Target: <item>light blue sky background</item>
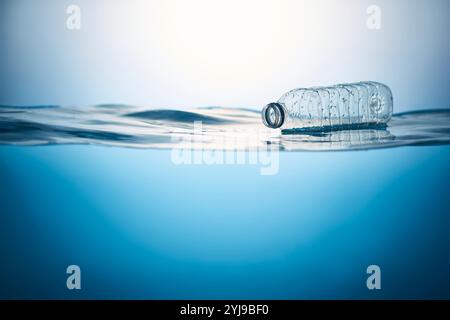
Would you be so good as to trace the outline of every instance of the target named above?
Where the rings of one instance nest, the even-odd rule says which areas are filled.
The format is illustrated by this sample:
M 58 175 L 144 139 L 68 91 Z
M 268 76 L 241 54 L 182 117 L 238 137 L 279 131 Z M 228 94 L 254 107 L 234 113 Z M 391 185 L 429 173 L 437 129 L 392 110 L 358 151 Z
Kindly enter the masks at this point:
M 393 89 L 396 111 L 426 108 L 444 108 L 450 106 L 450 45 L 448 41 L 450 2 L 445 0 L 419 1 L 362 1 L 358 0 L 280 1 L 226 1 L 204 0 L 178 1 L 82 0 L 60 1 L 51 0 L 33 1 L 14 0 L 0 2 L 0 104 L 25 105 L 48 104 L 81 105 L 103 103 L 121 103 L 145 105 L 157 108 L 179 108 L 214 105 L 259 108 L 268 102 L 278 99 L 283 92 L 296 87 L 321 85 L 364 80 L 376 80 L 388 84 Z M 81 31 L 71 31 L 66 28 L 66 8 L 70 3 L 81 7 Z M 377 4 L 381 9 L 381 30 L 373 31 L 366 28 L 367 6 Z

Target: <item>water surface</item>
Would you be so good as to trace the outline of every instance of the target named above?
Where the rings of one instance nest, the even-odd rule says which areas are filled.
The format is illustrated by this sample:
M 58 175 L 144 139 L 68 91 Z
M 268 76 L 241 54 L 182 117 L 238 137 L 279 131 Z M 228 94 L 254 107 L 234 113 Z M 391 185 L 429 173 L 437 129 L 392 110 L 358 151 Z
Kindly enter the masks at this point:
M 289 151 L 314 150 L 347 150 L 381 148 L 411 145 L 440 145 L 450 143 L 450 109 L 407 112 L 394 115 L 387 127 L 371 128 L 356 128 L 352 130 L 332 130 L 299 132 L 286 134 L 278 130 L 269 129 L 263 126 L 259 110 L 216 107 L 200 108 L 189 110 L 155 109 L 125 105 L 98 105 L 87 107 L 66 107 L 54 106 L 12 107 L 4 106 L 0 107 L 0 143 L 5 144 L 34 145 L 61 144 L 92 144 L 144 148 L 168 149 L 173 148 L 254 150 L 263 148 L 270 144 L 272 148 Z

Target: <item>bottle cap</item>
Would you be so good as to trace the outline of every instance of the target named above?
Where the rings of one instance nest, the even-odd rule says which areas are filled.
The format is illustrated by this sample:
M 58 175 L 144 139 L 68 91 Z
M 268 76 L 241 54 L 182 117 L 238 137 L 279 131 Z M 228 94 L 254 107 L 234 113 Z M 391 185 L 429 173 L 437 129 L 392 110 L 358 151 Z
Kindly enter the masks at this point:
M 280 103 L 270 103 L 264 107 L 262 111 L 262 118 L 264 125 L 270 128 L 276 129 L 282 126 L 285 120 L 285 111 L 283 107 Z

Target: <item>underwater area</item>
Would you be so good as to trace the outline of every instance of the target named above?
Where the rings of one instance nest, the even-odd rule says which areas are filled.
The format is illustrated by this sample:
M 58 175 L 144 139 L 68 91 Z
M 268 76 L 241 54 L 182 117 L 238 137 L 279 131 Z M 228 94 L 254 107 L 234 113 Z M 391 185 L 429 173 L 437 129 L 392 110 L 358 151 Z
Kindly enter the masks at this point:
M 364 128 L 349 130 L 287 134 L 264 128 L 259 112 L 249 109 L 207 108 L 180 111 L 116 105 L 82 107 L 0 107 L 0 195 L 2 212 L 0 216 L 0 298 L 55 299 L 101 298 L 154 299 L 314 299 L 332 298 L 369 299 L 450 298 L 450 277 L 447 271 L 450 260 L 449 208 L 450 148 L 450 111 L 445 109 L 396 114 L 385 128 Z M 82 290 L 67 291 L 65 267 L 72 264 L 79 265 L 82 271 Z M 382 290 L 368 290 L 366 267 L 379 264 L 382 272 Z M 176 151 L 193 150 L 192 161 L 179 161 Z M 270 165 L 276 160 L 276 170 L 264 175 L 261 169 Z M 196 151 L 201 156 L 210 151 L 210 162 L 203 156 L 195 160 Z M 270 155 L 265 163 L 259 156 L 263 151 Z M 258 139 L 247 139 L 251 132 Z

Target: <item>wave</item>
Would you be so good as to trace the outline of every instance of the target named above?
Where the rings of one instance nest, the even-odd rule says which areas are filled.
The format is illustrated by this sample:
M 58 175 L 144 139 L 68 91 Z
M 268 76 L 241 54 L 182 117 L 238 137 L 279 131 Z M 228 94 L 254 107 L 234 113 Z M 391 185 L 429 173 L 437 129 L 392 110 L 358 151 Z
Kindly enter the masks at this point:
M 77 107 L 69 106 L 0 106 L 0 144 L 15 145 L 84 144 L 94 144 L 141 148 L 169 149 L 180 148 L 227 150 L 231 148 L 237 150 L 256 150 L 269 147 L 284 151 L 355 150 L 407 146 L 443 145 L 450 143 L 450 109 L 420 110 L 395 114 L 386 127 L 332 128 L 290 132 L 283 132 L 266 128 L 262 124 L 259 111 L 248 108 L 205 107 L 187 110 L 165 109 L 155 109 L 119 104 L 104 104 L 102 105 Z

